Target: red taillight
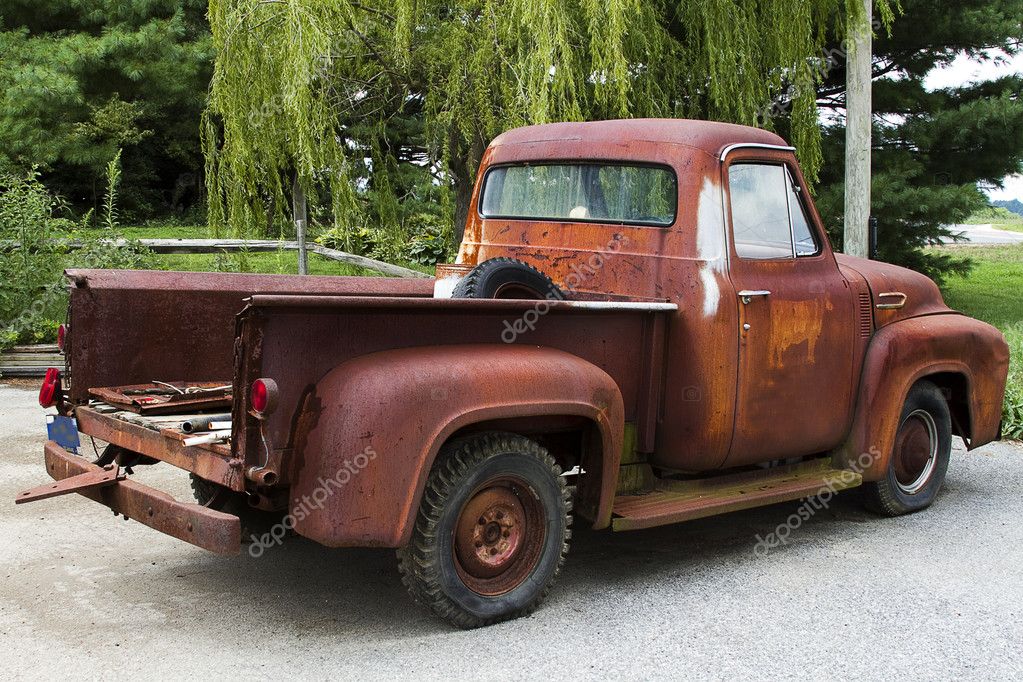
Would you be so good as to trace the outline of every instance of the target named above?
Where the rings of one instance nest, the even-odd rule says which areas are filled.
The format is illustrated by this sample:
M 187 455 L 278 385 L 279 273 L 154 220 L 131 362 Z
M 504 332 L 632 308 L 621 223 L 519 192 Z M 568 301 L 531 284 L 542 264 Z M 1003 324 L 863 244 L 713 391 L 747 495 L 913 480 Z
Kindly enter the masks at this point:
M 57 335 L 57 346 L 62 353 L 65 349 L 67 330 L 66 325 L 62 324 L 58 326 Z
M 268 405 L 268 392 L 266 384 L 263 380 L 257 380 L 252 384 L 251 400 L 252 408 L 257 412 L 263 412 Z
M 262 416 L 272 411 L 276 405 L 277 393 L 277 384 L 271 379 L 262 378 L 256 380 L 252 385 L 250 391 L 250 405 L 253 412 L 257 413 L 258 416 Z
M 55 368 L 48 368 L 39 393 L 39 404 L 44 408 L 54 407 L 58 401 L 60 393 L 61 376 L 59 370 Z

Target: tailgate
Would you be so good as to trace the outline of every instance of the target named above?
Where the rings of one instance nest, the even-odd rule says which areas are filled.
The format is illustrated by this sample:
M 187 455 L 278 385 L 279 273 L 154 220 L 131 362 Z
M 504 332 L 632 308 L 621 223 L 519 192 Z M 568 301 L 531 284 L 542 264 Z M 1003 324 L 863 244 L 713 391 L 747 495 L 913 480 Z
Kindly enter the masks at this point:
M 65 348 L 70 384 L 69 398 L 76 403 L 88 401 L 90 388 L 128 385 L 154 381 L 212 382 L 234 376 L 235 318 L 250 295 L 264 293 L 358 296 L 382 295 L 416 297 L 432 297 L 433 280 L 374 277 L 339 277 L 101 270 L 69 270 L 66 275 L 72 284 L 68 317 L 69 327 Z
M 202 478 L 240 492 L 245 491 L 245 484 L 242 461 L 233 457 L 230 444 L 208 443 L 197 445 L 185 445 L 185 439 L 190 437 L 178 428 L 187 415 L 162 415 L 148 416 L 118 409 L 108 405 L 94 404 L 74 408 L 79 430 L 83 433 L 120 447 L 173 465 L 193 473 Z

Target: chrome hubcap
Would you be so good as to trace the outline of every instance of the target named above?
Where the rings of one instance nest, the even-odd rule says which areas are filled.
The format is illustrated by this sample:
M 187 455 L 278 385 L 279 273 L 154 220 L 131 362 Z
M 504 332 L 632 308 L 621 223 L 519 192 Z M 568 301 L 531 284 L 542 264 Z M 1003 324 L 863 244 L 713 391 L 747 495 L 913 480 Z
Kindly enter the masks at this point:
M 933 417 L 928 411 L 916 410 L 906 417 L 899 429 L 896 438 L 896 446 L 893 460 L 896 482 L 900 490 L 907 495 L 916 494 L 925 487 L 931 478 L 937 463 L 938 445 L 937 427 Z

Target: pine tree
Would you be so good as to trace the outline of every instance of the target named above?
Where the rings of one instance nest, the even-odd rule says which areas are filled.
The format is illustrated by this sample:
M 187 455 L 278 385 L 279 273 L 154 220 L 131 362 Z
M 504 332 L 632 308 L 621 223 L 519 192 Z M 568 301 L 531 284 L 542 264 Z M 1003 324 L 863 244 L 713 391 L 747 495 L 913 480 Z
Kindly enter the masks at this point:
M 1023 40 L 1023 0 L 902 0 L 902 14 L 895 19 L 890 36 L 880 32 L 874 46 L 874 127 L 872 211 L 879 221 L 879 259 L 914 268 L 940 280 L 944 273 L 968 270 L 969 262 L 924 247 L 952 234 L 947 226 L 961 222 L 988 203 L 977 185 L 998 185 L 1005 176 L 1023 171 L 1023 76 L 927 92 L 923 81 L 933 69 L 949 64 L 960 53 L 975 59 L 990 59 L 991 49 L 1017 54 Z M 838 123 L 826 126 L 823 146 L 825 158 L 817 202 L 836 244 L 841 246 L 844 160 L 844 128 Z M 844 60 L 838 60 L 820 90 L 822 108 L 841 114 L 844 109 Z
M 47 186 L 80 209 L 98 208 L 103 196 L 105 168 L 119 149 L 123 149 L 124 186 L 120 199 L 125 219 L 144 219 L 201 198 L 203 160 L 197 131 L 212 66 L 212 53 L 204 0 L 5 0 L 0 20 L 0 168 L 20 173 L 37 165 Z

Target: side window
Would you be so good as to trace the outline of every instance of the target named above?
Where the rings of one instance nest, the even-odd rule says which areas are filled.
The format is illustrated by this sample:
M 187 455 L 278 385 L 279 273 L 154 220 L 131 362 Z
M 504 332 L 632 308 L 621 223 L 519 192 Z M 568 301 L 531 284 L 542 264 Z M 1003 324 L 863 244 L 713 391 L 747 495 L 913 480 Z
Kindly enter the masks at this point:
M 817 255 L 820 251 L 817 241 L 804 208 L 799 198 L 798 188 L 791 176 L 787 172 L 789 187 L 789 203 L 792 226 L 793 237 L 795 244 L 795 252 L 797 257 Z
M 821 249 L 799 197 L 799 191 L 788 169 L 781 165 L 748 163 L 729 167 L 729 180 L 735 248 L 739 257 L 747 259 L 778 259 L 817 255 Z
M 785 168 L 780 165 L 754 164 L 736 164 L 729 167 L 729 181 L 734 239 L 736 251 L 739 257 L 749 259 L 776 259 L 793 257 L 792 237 L 789 204 L 792 191 Z

